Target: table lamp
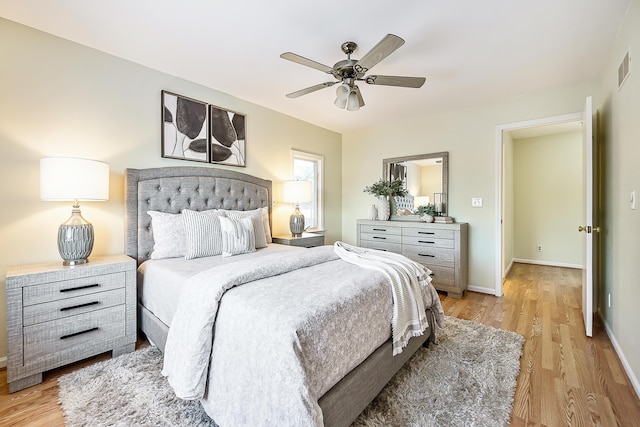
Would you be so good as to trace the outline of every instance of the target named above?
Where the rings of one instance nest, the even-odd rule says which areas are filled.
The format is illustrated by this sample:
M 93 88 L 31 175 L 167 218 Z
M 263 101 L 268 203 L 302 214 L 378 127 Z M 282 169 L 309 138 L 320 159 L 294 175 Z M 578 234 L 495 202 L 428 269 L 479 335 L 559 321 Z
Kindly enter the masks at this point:
M 40 162 L 40 199 L 51 201 L 73 201 L 72 213 L 68 220 L 60 225 L 58 232 L 58 250 L 65 266 L 73 266 L 86 263 L 93 247 L 94 239 L 93 226 L 82 217 L 78 201 L 108 201 L 109 189 L 109 165 L 103 162 L 85 159 L 56 157 L 54 158 L 43 158 Z
M 295 209 L 290 218 L 290 229 L 292 236 L 300 238 L 305 228 L 305 223 L 304 216 L 299 209 L 299 203 L 306 203 L 311 201 L 312 192 L 311 181 L 301 181 L 285 181 L 283 187 L 283 198 L 285 203 L 295 203 Z

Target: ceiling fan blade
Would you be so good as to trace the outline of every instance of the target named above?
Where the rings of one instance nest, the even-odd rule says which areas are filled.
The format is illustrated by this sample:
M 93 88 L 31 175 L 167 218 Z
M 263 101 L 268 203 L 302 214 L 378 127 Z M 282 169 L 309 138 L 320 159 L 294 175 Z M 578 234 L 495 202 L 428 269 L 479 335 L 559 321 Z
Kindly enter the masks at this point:
M 295 54 L 291 52 L 287 52 L 280 55 L 281 58 L 307 66 L 329 74 L 335 73 L 334 72 L 333 68 L 330 67 L 309 59 L 303 57 L 299 55 Z
M 303 95 L 319 90 L 326 87 L 330 87 L 339 82 L 336 81 L 332 82 L 327 82 L 319 84 L 300 90 L 285 95 L 289 98 L 296 98 Z
M 426 80 L 426 78 L 422 77 L 391 76 L 378 75 L 370 75 L 365 78 L 366 83 L 376 85 L 399 86 L 401 87 L 418 88 L 422 87 Z
M 400 47 L 406 42 L 403 39 L 393 34 L 388 34 L 368 52 L 353 66 L 357 73 L 365 73 Z

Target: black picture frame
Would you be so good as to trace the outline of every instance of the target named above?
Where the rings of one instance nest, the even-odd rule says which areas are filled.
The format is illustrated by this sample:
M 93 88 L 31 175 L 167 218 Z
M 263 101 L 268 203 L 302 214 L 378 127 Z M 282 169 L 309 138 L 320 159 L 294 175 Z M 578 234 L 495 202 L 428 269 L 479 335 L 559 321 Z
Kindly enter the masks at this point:
M 162 119 L 161 142 L 162 157 L 203 162 L 209 163 L 210 159 L 209 128 L 208 104 L 204 102 L 163 90 L 161 94 Z
M 246 115 L 244 114 L 213 105 L 209 105 L 209 150 L 211 163 L 242 167 L 246 167 Z

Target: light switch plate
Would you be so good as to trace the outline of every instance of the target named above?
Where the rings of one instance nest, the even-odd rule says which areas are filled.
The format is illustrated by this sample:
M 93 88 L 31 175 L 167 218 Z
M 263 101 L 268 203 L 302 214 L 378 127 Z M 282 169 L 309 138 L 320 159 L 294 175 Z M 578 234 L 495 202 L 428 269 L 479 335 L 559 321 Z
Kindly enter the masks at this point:
M 472 207 L 482 207 L 483 205 L 483 199 L 481 198 L 472 198 Z

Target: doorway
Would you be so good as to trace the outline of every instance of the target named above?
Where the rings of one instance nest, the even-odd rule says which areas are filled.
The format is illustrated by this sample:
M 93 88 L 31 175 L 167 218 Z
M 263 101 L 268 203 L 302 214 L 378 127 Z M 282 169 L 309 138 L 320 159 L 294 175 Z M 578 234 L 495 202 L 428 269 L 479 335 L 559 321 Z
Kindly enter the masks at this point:
M 496 131 L 497 154 L 496 165 L 497 175 L 496 184 L 497 204 L 496 243 L 496 273 L 495 295 L 501 297 L 503 282 L 511 263 L 514 259 L 513 228 L 514 215 L 513 196 L 513 169 L 512 152 L 514 139 L 535 137 L 545 134 L 557 134 L 574 130 L 580 130 L 582 127 L 583 113 L 571 114 L 508 124 L 497 126 Z M 541 201 L 539 195 L 533 203 L 544 203 L 544 197 Z M 527 242 L 531 245 L 541 246 L 540 244 Z

